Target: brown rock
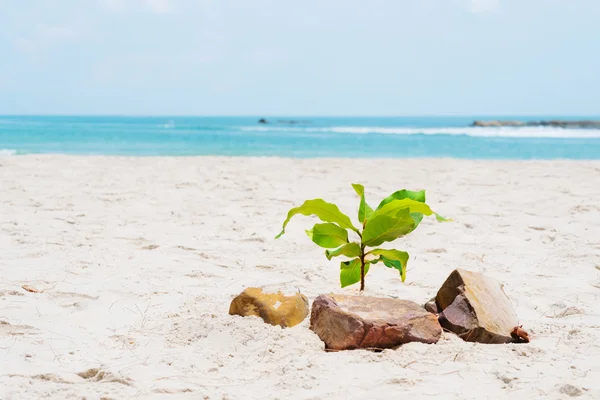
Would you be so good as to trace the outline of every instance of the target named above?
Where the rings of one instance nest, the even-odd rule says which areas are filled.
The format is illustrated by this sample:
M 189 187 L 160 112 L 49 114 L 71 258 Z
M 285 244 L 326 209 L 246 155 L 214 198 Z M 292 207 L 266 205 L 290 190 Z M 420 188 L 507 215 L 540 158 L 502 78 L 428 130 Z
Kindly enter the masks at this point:
M 512 341 L 511 333 L 514 327 L 518 325 L 518 319 L 510 301 L 497 281 L 478 273 L 457 269 L 451 273 L 438 292 L 436 298 L 438 309 L 442 310 L 439 316 L 440 324 L 445 328 L 455 333 L 466 341 L 485 343 L 507 343 Z
M 291 296 L 285 296 L 281 292 L 273 293 L 263 293 L 261 288 L 247 288 L 230 303 L 229 315 L 252 316 L 257 316 L 263 319 L 267 323 L 284 327 L 291 327 L 297 325 L 305 319 L 309 311 L 308 299 L 304 295 L 297 293 Z
M 312 307 L 310 328 L 321 338 L 325 344 L 326 349 L 337 350 L 342 350 L 362 348 L 392 348 L 408 342 L 436 343 L 441 336 L 442 330 L 436 317 L 414 302 L 399 299 L 370 297 L 366 296 L 350 296 L 330 294 L 318 296 L 314 301 Z
M 22 285 L 22 288 L 27 291 L 29 292 L 36 293 L 40 293 L 40 290 L 32 286 L 28 285 Z
M 440 310 L 438 310 L 437 304 L 435 300 L 435 298 L 431 298 L 426 304 L 425 302 L 424 308 L 429 312 L 437 315 L 438 313 L 439 315 Z

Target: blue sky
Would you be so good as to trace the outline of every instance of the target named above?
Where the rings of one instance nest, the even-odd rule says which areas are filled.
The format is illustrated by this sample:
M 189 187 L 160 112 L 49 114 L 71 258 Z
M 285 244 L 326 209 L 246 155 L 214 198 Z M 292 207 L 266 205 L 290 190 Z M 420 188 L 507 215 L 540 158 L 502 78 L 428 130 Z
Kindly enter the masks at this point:
M 485 114 L 600 115 L 600 0 L 300 0 L 0 0 L 0 114 L 120 114 L 155 115 L 481 115 Z

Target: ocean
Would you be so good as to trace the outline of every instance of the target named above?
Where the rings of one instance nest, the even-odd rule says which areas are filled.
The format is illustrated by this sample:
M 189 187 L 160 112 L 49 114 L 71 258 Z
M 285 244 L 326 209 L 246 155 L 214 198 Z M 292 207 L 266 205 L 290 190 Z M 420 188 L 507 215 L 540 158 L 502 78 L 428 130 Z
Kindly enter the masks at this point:
M 301 158 L 337 157 L 385 158 L 442 157 L 477 159 L 600 159 L 600 129 L 573 129 L 542 127 L 471 127 L 472 120 L 517 120 L 530 121 L 554 119 L 577 119 L 566 117 L 497 117 L 389 117 L 303 118 L 264 117 L 268 123 L 262 124 L 258 122 L 261 117 L 179 117 L 64 116 L 0 116 L 0 156 L 36 154 L 116 155 L 127 156 L 189 156 L 196 155 L 296 157 Z

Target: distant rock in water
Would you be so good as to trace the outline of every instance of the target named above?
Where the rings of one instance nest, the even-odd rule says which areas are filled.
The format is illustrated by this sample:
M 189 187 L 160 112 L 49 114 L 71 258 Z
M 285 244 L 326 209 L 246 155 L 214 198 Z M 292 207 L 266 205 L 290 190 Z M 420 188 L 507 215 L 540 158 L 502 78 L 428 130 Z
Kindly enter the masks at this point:
M 502 121 L 498 120 L 486 121 L 477 120 L 473 122 L 472 126 L 479 127 L 497 127 L 508 126 L 513 127 L 522 126 L 526 126 L 527 124 L 526 122 L 518 121 Z
M 284 124 L 308 124 L 312 122 L 310 121 L 292 120 L 279 120 L 276 122 Z
M 475 120 L 471 126 L 478 127 L 522 127 L 526 126 L 533 127 L 546 127 L 571 128 L 600 129 L 600 121 L 588 120 L 573 121 L 561 120 L 554 120 L 530 121 L 526 122 L 522 121 L 506 120 L 493 120 L 487 121 L 479 120 Z
M 282 124 L 308 124 L 312 123 L 312 121 L 292 120 L 278 120 L 277 123 Z M 257 122 L 260 124 L 267 124 L 269 123 L 266 119 L 262 118 Z

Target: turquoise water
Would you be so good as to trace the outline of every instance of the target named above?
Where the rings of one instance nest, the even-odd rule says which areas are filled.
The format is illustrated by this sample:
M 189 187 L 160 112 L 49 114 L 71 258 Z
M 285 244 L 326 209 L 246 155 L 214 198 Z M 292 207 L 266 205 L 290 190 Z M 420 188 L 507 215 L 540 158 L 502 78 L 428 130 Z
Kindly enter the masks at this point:
M 0 156 L 47 153 L 90 155 L 130 155 L 135 156 L 182 155 L 269 156 L 294 157 L 369 157 L 373 158 L 442 157 L 477 159 L 600 159 L 600 130 L 525 127 L 521 128 L 473 128 L 468 125 L 475 119 L 517 119 L 521 120 L 570 119 L 563 117 L 471 117 L 325 118 L 296 118 L 299 123 L 276 122 L 290 118 L 267 118 L 270 124 L 258 124 L 259 117 L 136 117 L 0 116 Z

